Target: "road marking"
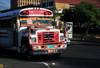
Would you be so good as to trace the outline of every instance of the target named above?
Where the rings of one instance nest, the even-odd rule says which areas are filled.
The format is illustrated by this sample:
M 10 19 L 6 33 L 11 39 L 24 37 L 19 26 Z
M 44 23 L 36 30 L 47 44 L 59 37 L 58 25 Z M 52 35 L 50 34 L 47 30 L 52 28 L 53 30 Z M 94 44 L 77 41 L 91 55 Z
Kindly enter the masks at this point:
M 96 38 L 100 38 L 100 37 L 96 37 Z
M 4 68 L 2 64 L 0 64 L 0 68 Z
M 43 64 L 47 66 L 49 68 L 51 68 L 48 63 L 43 62 Z
M 35 63 L 44 64 L 45 65 L 49 68 L 51 68 L 48 63 L 44 62 L 32 62 Z
M 52 65 L 55 65 L 55 63 L 52 63 Z

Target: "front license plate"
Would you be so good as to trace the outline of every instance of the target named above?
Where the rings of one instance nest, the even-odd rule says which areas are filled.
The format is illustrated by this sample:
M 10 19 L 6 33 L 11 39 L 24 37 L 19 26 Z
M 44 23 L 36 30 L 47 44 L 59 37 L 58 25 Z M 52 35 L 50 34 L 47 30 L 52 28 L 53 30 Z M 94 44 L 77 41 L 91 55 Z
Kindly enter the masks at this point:
M 53 50 L 48 50 L 48 53 L 53 53 Z

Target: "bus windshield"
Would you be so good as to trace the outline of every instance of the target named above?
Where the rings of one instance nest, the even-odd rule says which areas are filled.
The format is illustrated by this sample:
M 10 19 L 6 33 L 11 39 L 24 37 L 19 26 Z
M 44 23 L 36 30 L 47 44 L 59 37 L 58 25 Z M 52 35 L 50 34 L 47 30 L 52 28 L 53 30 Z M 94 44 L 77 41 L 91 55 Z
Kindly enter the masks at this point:
M 28 26 L 52 26 L 52 19 L 50 18 L 20 18 L 20 23 L 21 27 Z

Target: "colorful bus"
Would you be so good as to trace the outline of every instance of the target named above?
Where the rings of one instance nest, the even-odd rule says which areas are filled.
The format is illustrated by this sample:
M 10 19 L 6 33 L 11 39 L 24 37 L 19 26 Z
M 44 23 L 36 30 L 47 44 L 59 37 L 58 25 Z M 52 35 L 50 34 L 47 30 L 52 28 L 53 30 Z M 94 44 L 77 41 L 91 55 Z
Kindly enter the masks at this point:
M 32 8 L 26 8 L 18 10 L 2 13 L 0 15 L 0 46 L 7 46 L 11 47 L 12 50 L 15 50 L 22 54 L 23 56 L 27 56 L 28 54 L 35 55 L 51 54 L 55 56 L 59 56 L 61 53 L 65 52 L 66 47 L 67 49 L 67 44 L 65 40 L 64 33 L 60 33 L 60 30 L 55 28 L 53 28 L 53 22 L 52 20 L 53 16 L 53 12 L 47 9 L 41 8 L 36 8 L 30 7 Z

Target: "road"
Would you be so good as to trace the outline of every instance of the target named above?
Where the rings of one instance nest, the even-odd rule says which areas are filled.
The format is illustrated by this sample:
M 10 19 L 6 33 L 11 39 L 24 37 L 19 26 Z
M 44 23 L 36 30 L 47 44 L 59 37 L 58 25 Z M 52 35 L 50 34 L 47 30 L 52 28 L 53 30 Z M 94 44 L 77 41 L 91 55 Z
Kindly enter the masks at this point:
M 100 44 L 96 43 L 82 42 L 75 41 L 71 41 L 71 43 L 66 50 L 67 51 L 60 56 L 61 57 L 56 58 L 51 55 L 34 56 L 33 57 L 31 56 L 30 55 L 27 59 L 23 58 L 20 57 L 20 56 L 21 55 L 16 52 L 12 52 L 11 50 L 7 49 L 0 48 L 0 68 L 100 68 Z
M 100 35 L 98 34 L 90 34 L 86 36 L 84 36 L 84 40 L 97 41 L 99 41 L 100 39 Z M 83 34 L 75 34 L 74 33 L 73 38 L 81 39 L 81 38 Z

